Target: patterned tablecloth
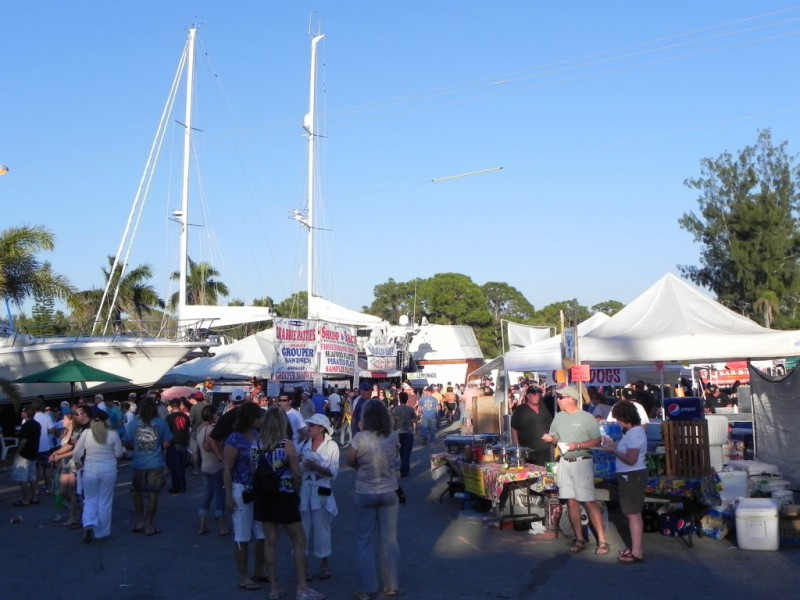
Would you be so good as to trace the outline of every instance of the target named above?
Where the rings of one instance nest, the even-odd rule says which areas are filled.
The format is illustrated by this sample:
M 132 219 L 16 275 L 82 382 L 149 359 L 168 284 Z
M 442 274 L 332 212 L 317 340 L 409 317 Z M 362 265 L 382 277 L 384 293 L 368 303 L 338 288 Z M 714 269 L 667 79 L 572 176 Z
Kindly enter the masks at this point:
M 542 480 L 545 476 L 549 475 L 544 467 L 532 464 L 528 464 L 518 467 L 505 467 L 501 464 L 495 463 L 466 463 L 461 455 L 444 453 L 431 454 L 431 466 L 432 476 L 437 479 L 448 474 L 450 469 L 454 475 L 464 481 L 466 490 L 475 495 L 486 498 L 494 504 L 498 502 L 504 486 L 512 482 L 532 481 L 531 486 L 535 489 L 544 489 Z
M 687 478 L 660 476 L 648 478 L 646 489 L 646 495 L 659 497 L 691 500 L 697 504 L 704 506 L 714 506 L 721 503 L 720 492 L 722 485 L 719 476 L 714 474 L 698 478 Z
M 486 498 L 496 504 L 505 484 L 521 481 L 531 481 L 531 488 L 538 492 L 557 489 L 556 475 L 547 472 L 544 467 L 528 464 L 523 467 L 506 468 L 496 463 L 486 463 L 476 464 L 464 462 L 463 456 L 457 454 L 437 453 L 431 455 L 431 468 L 433 479 L 438 479 L 452 472 L 457 477 L 464 480 L 467 491 Z M 716 474 L 699 478 L 687 478 L 660 476 L 649 478 L 645 493 L 649 496 L 690 500 L 702 506 L 712 506 L 720 504 L 721 481 Z

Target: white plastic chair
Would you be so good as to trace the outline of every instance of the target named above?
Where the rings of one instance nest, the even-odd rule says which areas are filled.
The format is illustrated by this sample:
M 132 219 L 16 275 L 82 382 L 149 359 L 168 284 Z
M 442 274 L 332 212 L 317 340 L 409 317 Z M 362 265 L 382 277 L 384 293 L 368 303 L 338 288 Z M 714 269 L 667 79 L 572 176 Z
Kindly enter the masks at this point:
M 0 445 L 2 449 L 0 456 L 0 460 L 6 460 L 8 451 L 12 449 L 17 448 L 18 444 L 18 439 L 15 437 L 0 437 Z

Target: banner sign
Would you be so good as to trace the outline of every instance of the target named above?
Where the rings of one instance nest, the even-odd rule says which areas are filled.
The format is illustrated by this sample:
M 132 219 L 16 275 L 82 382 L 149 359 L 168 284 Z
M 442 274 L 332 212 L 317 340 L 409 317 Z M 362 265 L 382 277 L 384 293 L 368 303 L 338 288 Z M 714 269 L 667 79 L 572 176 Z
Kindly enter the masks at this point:
M 699 375 L 705 383 L 713 383 L 717 385 L 725 387 L 730 386 L 737 380 L 743 385 L 747 385 L 751 382 L 748 367 L 736 369 L 723 369 L 719 370 L 715 369 L 699 369 Z
M 388 343 L 376 343 L 372 342 L 365 345 L 368 371 L 387 371 L 397 369 L 397 349 L 394 342 Z
M 319 374 L 354 376 L 357 362 L 357 339 L 355 327 L 319 321 Z
M 575 365 L 571 367 L 570 377 L 573 382 L 591 382 L 591 370 L 589 365 Z
M 575 341 L 575 328 L 566 328 L 563 333 L 563 358 L 571 360 L 576 360 Z
M 584 379 L 583 382 L 588 385 L 601 386 L 623 386 L 628 383 L 625 369 L 621 368 L 589 368 L 589 372 L 588 379 Z M 566 383 L 565 378 L 565 371 L 559 370 L 550 372 L 548 383 Z M 578 365 L 585 368 L 588 365 Z
M 275 319 L 276 341 L 277 354 L 273 371 L 273 378 L 278 381 L 294 381 L 313 380 L 318 367 L 317 348 L 317 321 L 297 319 Z

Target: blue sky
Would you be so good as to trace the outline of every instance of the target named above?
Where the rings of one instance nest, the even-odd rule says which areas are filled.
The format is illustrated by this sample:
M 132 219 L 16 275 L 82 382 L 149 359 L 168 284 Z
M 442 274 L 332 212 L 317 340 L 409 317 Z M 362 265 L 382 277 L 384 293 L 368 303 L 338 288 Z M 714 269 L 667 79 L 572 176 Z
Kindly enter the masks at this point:
M 697 194 L 682 183 L 700 174 L 700 160 L 755 143 L 759 129 L 771 129 L 776 142 L 788 140 L 790 154 L 798 153 L 800 4 L 776 1 L 440 2 L 189 2 L 140 0 L 136 2 L 9 2 L 4 6 L 0 29 L 1 80 L 0 161 L 11 169 L 0 181 L 1 225 L 44 224 L 56 234 L 57 250 L 46 257 L 80 289 L 101 285 L 105 257 L 116 251 L 190 23 L 199 24 L 197 135 L 199 182 L 193 192 L 191 257 L 214 263 L 235 297 L 248 301 L 268 294 L 278 301 L 305 287 L 305 233 L 287 215 L 305 204 L 306 143 L 300 126 L 308 105 L 309 19 L 327 36 L 320 46 L 320 178 L 318 292 L 352 309 L 371 304 L 374 285 L 449 272 L 468 274 L 477 284 L 502 280 L 516 287 L 537 307 L 575 297 L 585 306 L 614 298 L 626 303 L 679 264 L 696 264 L 699 249 L 676 222 L 683 212 L 697 209 Z M 167 218 L 180 202 L 174 176 L 179 171 L 180 127 L 171 125 L 131 263 L 150 263 L 157 273 L 153 283 L 165 297 L 175 289 L 168 275 L 177 268 L 177 226 Z M 504 169 L 443 181 L 432 180 L 497 168 Z

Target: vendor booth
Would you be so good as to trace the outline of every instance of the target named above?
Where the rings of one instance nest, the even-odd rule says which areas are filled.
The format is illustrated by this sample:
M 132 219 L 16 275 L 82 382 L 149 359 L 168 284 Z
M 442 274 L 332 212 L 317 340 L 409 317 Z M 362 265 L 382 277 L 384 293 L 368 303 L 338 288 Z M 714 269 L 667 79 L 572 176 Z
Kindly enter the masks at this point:
M 592 368 L 647 367 L 661 370 L 671 365 L 789 357 L 800 355 L 800 331 L 778 331 L 765 328 L 745 317 L 728 309 L 673 275 L 667 274 L 614 316 L 586 331 L 578 329 L 579 362 Z M 711 464 L 710 442 L 708 424 L 701 414 L 698 423 L 687 423 L 685 427 L 664 427 L 668 471 L 650 473 L 647 489 L 648 497 L 680 501 L 684 506 L 701 512 L 720 504 L 720 480 Z M 505 371 L 548 371 L 562 368 L 561 339 L 553 338 L 507 353 L 502 358 Z M 771 459 L 797 446 L 784 436 L 775 435 L 790 415 L 793 419 L 797 412 L 787 407 L 782 419 L 771 419 L 769 412 L 783 407 L 768 394 L 760 395 L 754 388 L 754 403 L 756 446 L 758 451 L 759 422 L 786 448 L 768 445 Z M 606 487 L 613 487 L 612 478 L 599 477 L 596 471 L 596 481 Z M 787 470 L 795 479 L 797 475 L 795 462 Z M 444 458 L 452 468 L 459 458 Z M 488 481 L 503 481 L 490 475 Z M 800 482 L 791 481 L 797 488 Z

